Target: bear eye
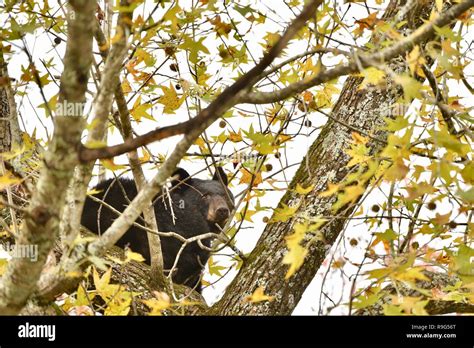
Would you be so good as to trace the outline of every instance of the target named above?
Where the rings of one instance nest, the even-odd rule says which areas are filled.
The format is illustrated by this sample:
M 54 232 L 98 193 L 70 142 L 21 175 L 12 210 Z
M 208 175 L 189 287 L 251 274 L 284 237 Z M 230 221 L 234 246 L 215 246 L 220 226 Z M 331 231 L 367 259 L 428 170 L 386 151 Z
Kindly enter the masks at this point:
M 210 198 L 210 194 L 204 194 L 200 197 L 203 199 L 207 199 L 206 200 Z

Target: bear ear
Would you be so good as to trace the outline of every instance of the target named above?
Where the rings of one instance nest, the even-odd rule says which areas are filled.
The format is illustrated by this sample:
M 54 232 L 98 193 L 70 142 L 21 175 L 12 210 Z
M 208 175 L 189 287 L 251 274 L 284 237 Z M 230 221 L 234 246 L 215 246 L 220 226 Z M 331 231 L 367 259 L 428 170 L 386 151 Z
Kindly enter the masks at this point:
M 191 179 L 189 173 L 185 170 L 181 168 L 177 168 L 173 175 L 172 174 L 173 179 L 171 182 L 172 187 L 179 186 L 183 188 L 185 188 L 187 185 L 184 184 L 185 180 L 189 185 L 189 183 Z
M 226 186 L 228 185 L 228 180 L 227 176 L 224 171 L 222 167 L 216 167 L 216 172 L 214 173 L 213 180 L 216 180 L 220 182 L 221 182 L 222 179 L 222 183 Z

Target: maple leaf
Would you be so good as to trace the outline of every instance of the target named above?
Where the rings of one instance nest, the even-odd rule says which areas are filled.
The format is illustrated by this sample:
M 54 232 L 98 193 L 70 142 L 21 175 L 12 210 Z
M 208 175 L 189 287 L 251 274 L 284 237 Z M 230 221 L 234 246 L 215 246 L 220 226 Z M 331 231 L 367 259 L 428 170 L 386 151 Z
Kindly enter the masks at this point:
M 410 100 L 414 98 L 417 98 L 421 96 L 422 85 L 420 82 L 413 78 L 408 75 L 398 75 L 394 77 L 394 81 L 398 84 L 402 86 L 404 92 L 405 100 L 409 101 Z
M 178 95 L 175 89 L 171 83 L 170 82 L 170 87 L 162 86 L 159 87 L 163 90 L 164 95 L 162 96 L 158 99 L 158 103 L 163 104 L 164 108 L 163 112 L 167 114 L 174 114 L 177 109 L 181 106 L 184 101 L 186 96 L 184 95 L 180 97 Z
M 274 138 L 272 134 L 264 134 L 254 131 L 252 124 L 248 132 L 243 131 L 248 138 L 253 141 L 253 148 L 261 154 L 264 155 L 272 154 L 277 146 L 274 143 Z
M 274 296 L 265 295 L 264 292 L 264 290 L 262 286 L 260 286 L 254 291 L 252 295 L 246 297 L 245 300 L 247 302 L 252 303 L 256 303 L 266 301 L 272 301 L 274 298 Z
M 409 168 L 404 164 L 403 159 L 399 158 L 393 164 L 385 173 L 384 178 L 389 181 L 393 182 L 394 181 L 400 180 L 406 177 L 407 173 L 409 172 Z
M 353 203 L 365 192 L 365 188 L 360 185 L 354 185 L 350 186 L 347 186 L 344 190 L 344 192 L 339 194 L 337 202 L 333 205 L 333 211 L 337 211 L 338 210 L 342 207 L 349 203 Z
M 363 89 L 370 85 L 376 86 L 380 84 L 385 81 L 386 77 L 386 76 L 385 72 L 374 67 L 370 67 L 368 68 L 363 70 L 360 75 L 364 76 L 364 79 L 359 87 L 359 89 Z
M 198 60 L 198 56 L 200 52 L 205 52 L 203 53 L 209 54 L 210 53 L 206 46 L 202 43 L 206 38 L 207 37 L 203 37 L 199 38 L 196 42 L 192 37 L 188 36 L 185 36 L 184 41 L 179 47 L 180 48 L 187 50 L 189 53 L 189 61 L 192 63 L 197 64 Z
M 328 189 L 325 191 L 320 193 L 319 196 L 323 197 L 327 197 L 332 195 L 339 191 L 340 187 L 340 185 L 338 184 L 328 183 Z
M 308 229 L 308 222 L 304 223 L 296 223 L 294 229 L 294 233 L 286 237 L 285 238 L 288 250 L 287 254 L 283 257 L 282 263 L 290 266 L 285 276 L 285 279 L 289 279 L 303 264 L 306 256 L 309 251 L 300 244 L 303 240 L 306 232 Z
M 153 106 L 149 103 L 141 103 L 141 96 L 139 96 L 136 100 L 132 109 L 130 112 L 131 116 L 133 117 L 136 122 L 140 122 L 142 118 L 151 119 L 149 120 L 154 120 L 154 118 L 146 111 L 152 107 Z
M 148 315 L 156 315 L 161 316 L 163 311 L 171 307 L 171 304 L 169 296 L 166 293 L 162 292 L 155 292 L 155 298 L 154 298 L 147 300 L 142 300 L 142 301 L 145 305 L 151 309 L 151 311 Z
M 409 66 L 410 71 L 412 75 L 415 75 L 415 73 L 419 75 L 424 76 L 424 75 L 421 69 L 421 66 L 426 63 L 426 62 L 420 51 L 420 46 L 416 45 L 411 52 L 407 53 L 407 62 Z
M 293 206 L 295 207 L 290 207 L 282 203 L 282 207 L 276 208 L 270 222 L 284 222 L 288 220 L 292 217 L 293 217 L 299 207 L 299 205 Z
M 127 167 L 124 165 L 119 165 L 114 163 L 113 159 L 104 159 L 100 161 L 101 163 L 104 167 L 105 168 L 110 170 L 113 171 L 121 169 L 125 169 Z
M 252 173 L 248 170 L 246 168 L 242 168 L 241 170 L 242 176 L 240 181 L 239 184 L 250 184 L 251 182 L 254 187 L 263 182 L 261 172 L 255 173 L 257 174 Z M 253 183 L 252 181 L 253 178 Z
M 377 19 L 377 12 L 372 12 L 368 17 L 357 20 L 355 22 L 358 26 L 354 31 L 355 36 L 361 36 L 365 29 L 373 30 L 374 28 L 381 20 Z

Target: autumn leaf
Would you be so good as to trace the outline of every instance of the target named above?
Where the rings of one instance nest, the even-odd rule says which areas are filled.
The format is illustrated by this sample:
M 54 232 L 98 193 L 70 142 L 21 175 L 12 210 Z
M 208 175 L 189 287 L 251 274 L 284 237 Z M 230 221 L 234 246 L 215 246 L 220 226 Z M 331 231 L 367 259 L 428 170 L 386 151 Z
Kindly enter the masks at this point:
M 428 300 L 422 300 L 422 296 L 417 297 L 403 296 L 395 295 L 391 295 L 390 297 L 393 305 L 398 306 L 405 314 L 424 315 L 428 315 L 424 308 L 428 302 Z
M 283 203 L 282 202 L 282 207 L 276 208 L 270 222 L 284 222 L 288 220 L 292 217 L 293 217 L 299 207 L 299 205 L 293 206 L 294 207 L 289 207 Z
M 408 75 L 398 75 L 394 77 L 394 81 L 402 87 L 404 92 L 405 100 L 410 100 L 414 98 L 418 98 L 421 97 L 422 85 L 421 83 L 412 77 Z
M 358 164 L 363 163 L 365 163 L 372 158 L 369 155 L 369 148 L 364 144 L 360 144 L 354 143 L 350 145 L 350 149 L 347 149 L 346 152 L 351 158 L 351 159 L 347 165 L 347 167 L 351 167 Z
M 8 260 L 4 259 L 0 259 L 0 276 L 6 271 L 8 263 Z
M 377 17 L 377 12 L 372 12 L 368 17 L 357 20 L 355 22 L 358 26 L 354 31 L 355 36 L 361 36 L 365 29 L 373 30 L 376 25 L 380 21 Z
M 370 85 L 376 86 L 380 84 L 386 80 L 386 76 L 385 72 L 374 67 L 368 67 L 370 68 L 364 69 L 361 73 L 361 75 L 364 76 L 364 79 L 359 87 L 359 89 L 363 89 Z
M 303 72 L 305 81 L 306 80 L 310 80 L 313 76 L 318 74 L 321 70 L 321 65 L 319 61 L 315 64 L 312 58 L 308 58 L 303 64 L 300 64 L 300 69 L 299 67 L 298 71 Z M 308 99 L 309 95 L 307 94 L 306 94 Z
M 298 183 L 297 184 L 295 191 L 300 194 L 305 195 L 306 195 L 311 192 L 314 188 L 314 185 L 309 185 L 308 187 L 304 188 Z
M 164 108 L 163 112 L 166 114 L 174 114 L 176 110 L 178 110 L 184 101 L 185 99 L 185 95 L 179 97 L 173 85 L 170 82 L 170 87 L 160 86 L 163 91 L 164 95 L 158 99 L 158 103 L 163 104 Z
M 17 178 L 10 173 L 7 173 L 7 174 L 0 176 L 0 190 L 2 191 L 9 187 L 13 185 L 17 185 L 21 183 L 23 181 L 19 178 Z
M 222 277 L 222 271 L 226 270 L 226 267 L 219 265 L 216 261 L 215 263 L 213 258 L 209 258 L 208 265 L 209 273 L 212 277 L 212 275 L 219 277 Z
M 134 252 L 127 248 L 125 251 L 125 257 L 126 255 L 125 262 L 126 263 L 130 261 L 143 262 L 145 261 L 145 260 L 143 256 L 141 254 Z
M 253 142 L 253 148 L 261 154 L 264 155 L 272 154 L 278 146 L 274 144 L 274 138 L 272 134 L 264 134 L 259 132 L 255 132 L 251 124 L 249 132 L 243 131 L 246 136 Z
M 195 40 L 191 37 L 187 35 L 185 35 L 184 40 L 184 42 L 178 47 L 187 50 L 189 53 L 189 61 L 192 63 L 197 64 L 198 62 L 199 54 L 202 52 L 206 54 L 210 53 L 206 46 L 202 42 L 207 38 L 205 37 L 201 37 L 197 40 Z
M 416 73 L 417 74 L 421 76 L 424 76 L 422 69 L 421 71 L 421 66 L 426 63 L 426 62 L 420 51 L 420 48 L 417 44 L 412 50 L 412 51 L 407 54 L 407 62 L 411 73 L 414 77 Z
M 252 186 L 255 187 L 259 185 L 259 184 L 263 182 L 261 172 L 256 173 L 256 174 L 251 172 L 247 169 L 243 167 L 240 171 L 242 174 L 239 184 L 248 184 L 252 183 Z
M 240 129 L 238 133 L 234 132 L 229 132 L 229 133 L 228 137 L 230 141 L 235 142 L 241 142 L 243 140 L 241 131 Z
M 305 223 L 299 223 L 295 224 L 294 231 L 290 236 L 285 237 L 286 243 L 288 250 L 287 254 L 283 257 L 282 263 L 290 266 L 285 276 L 285 279 L 289 279 L 303 264 L 306 256 L 309 251 L 300 244 L 303 240 L 306 233 L 308 229 L 308 222 Z
M 245 299 L 246 302 L 252 303 L 256 303 L 266 301 L 272 301 L 274 298 L 274 296 L 269 296 L 264 294 L 264 288 L 261 286 L 257 288 L 252 295 L 247 296 Z
M 388 181 L 393 182 L 405 178 L 409 171 L 409 168 L 404 164 L 403 159 L 397 159 L 392 165 L 385 173 L 384 178 Z
M 338 184 L 328 183 L 328 189 L 325 191 L 320 193 L 319 196 L 323 197 L 327 197 L 331 196 L 339 191 L 340 187 L 340 185 Z
M 359 185 L 352 185 L 346 187 L 343 192 L 338 195 L 338 199 L 334 205 L 333 206 L 333 211 L 337 211 L 341 208 L 347 204 L 352 203 L 353 203 L 365 192 L 365 188 Z
M 140 122 L 142 118 L 151 119 L 149 120 L 154 120 L 154 118 L 146 111 L 152 107 L 153 106 L 149 103 L 141 103 L 141 96 L 139 96 L 136 100 L 130 113 L 136 122 Z
M 339 94 L 340 90 L 338 88 L 331 84 L 325 84 L 322 90 L 317 91 L 315 98 L 316 102 L 316 106 L 319 108 L 326 108 L 332 105 L 332 98 L 335 94 Z
M 103 166 L 105 168 L 109 170 L 114 171 L 121 169 L 125 169 L 126 167 L 125 165 L 121 165 L 115 164 L 113 159 L 102 159 L 104 160 L 100 160 L 100 162 Z
M 155 316 L 159 316 L 163 315 L 163 311 L 170 308 L 171 306 L 171 302 L 169 297 L 166 293 L 162 292 L 154 292 L 155 296 L 155 298 L 150 299 L 146 300 L 142 300 L 142 301 L 147 307 L 151 309 L 151 311 L 147 314 L 150 315 Z

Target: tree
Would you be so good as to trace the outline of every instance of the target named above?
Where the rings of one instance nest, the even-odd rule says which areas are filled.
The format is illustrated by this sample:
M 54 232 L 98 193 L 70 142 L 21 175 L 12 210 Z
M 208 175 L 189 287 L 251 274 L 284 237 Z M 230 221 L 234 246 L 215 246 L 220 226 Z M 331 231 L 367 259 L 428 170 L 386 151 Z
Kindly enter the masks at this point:
M 473 54 L 462 38 L 469 29 L 472 0 L 451 4 L 440 1 L 376 2 L 373 7 L 385 6 L 383 17 L 366 4 L 367 16 L 349 25 L 345 12 L 316 0 L 283 2 L 295 16 L 280 33 L 267 32 L 258 57 L 251 41 L 254 27 L 267 25 L 273 11 L 212 1 L 193 1 L 189 8 L 179 2 L 122 1 L 115 9 L 99 2 L 75 0 L 56 9 L 44 4 L 6 2 L 5 8 L 10 14 L 2 31 L 3 55 L 14 53 L 16 47 L 23 49 L 29 64 L 23 68 L 16 92 L 35 85 L 47 116 L 53 115 L 54 134 L 46 140 L 46 149 L 26 209 L 5 200 L 11 216 L 21 215 L 22 225 L 4 229 L 6 237 L 14 237 L 16 245 L 38 245 L 37 259 L 13 258 L 7 263 L 0 285 L 0 313 L 14 314 L 27 310 L 45 311 L 60 294 L 69 293 L 62 310 L 90 312 L 102 307 L 93 301 L 99 297 L 106 302 L 105 314 L 127 314 L 139 304 L 139 312 L 178 313 L 174 308 L 185 307 L 192 314 L 290 314 L 326 259 L 330 268 L 343 270 L 345 262 L 355 268 L 347 303 L 348 313 L 391 314 L 417 314 L 473 311 L 472 185 L 472 117 L 466 101 L 453 94 L 451 81 L 461 81 L 467 94 L 472 92 L 466 68 Z M 226 156 L 215 151 L 236 147 L 248 153 L 242 162 L 234 160 L 233 180 L 245 186 L 233 217 L 213 246 L 215 250 L 232 249 L 231 262 L 224 267 L 211 258 L 208 271 L 219 276 L 223 268 L 237 268 L 238 273 L 217 304 L 210 307 L 189 305 L 187 298 L 200 299 L 186 288 L 172 284 L 164 275 L 159 234 L 150 203 L 161 192 L 181 159 L 191 156 L 200 157 L 211 167 Z M 112 158 L 125 153 L 140 193 L 100 238 L 80 237 L 80 215 L 97 159 L 108 172 L 125 172 Z M 260 205 L 269 189 L 281 189 L 273 178 L 271 158 L 281 163 L 281 173 L 288 171 L 289 146 L 303 135 L 302 129 L 320 130 L 276 209 Z M 151 268 L 134 261 L 138 256 L 126 251 L 125 261 L 119 261 L 120 251 L 114 250 L 114 268 L 105 265 L 105 254 L 143 211 L 153 259 Z M 351 222 L 359 219 L 366 225 L 369 240 L 363 258 L 357 262 L 348 257 L 333 260 Z M 52 71 L 57 69 L 53 60 L 35 60 L 28 48 L 28 39 L 40 33 L 53 38 L 56 46 L 66 43 L 59 84 Z M 256 246 L 247 256 L 236 247 L 246 221 L 252 223 L 253 215 L 268 211 L 272 214 Z M 156 156 L 148 147 L 151 143 L 182 134 L 169 155 Z M 188 112 L 190 119 L 167 126 L 151 112 L 158 103 L 161 116 Z M 20 150 L 3 151 L 5 160 L 22 158 L 35 141 L 33 134 Z M 151 159 L 159 168 L 153 178 L 147 182 L 141 164 Z M 26 175 L 13 170 L 3 176 L 7 194 L 17 182 L 10 177 Z M 106 145 L 116 128 L 123 139 L 118 145 Z M 210 135 L 207 130 L 218 118 L 224 131 Z M 159 128 L 139 135 L 140 123 L 147 122 Z M 371 193 L 379 189 L 387 195 L 375 205 Z M 317 128 L 309 118 L 325 116 L 328 122 Z M 17 119 L 9 97 L 10 129 Z M 92 104 L 92 116 L 86 126 L 86 106 Z M 234 76 L 236 81 L 219 80 L 218 74 Z M 46 264 L 54 248 L 58 260 Z M 47 98 L 53 80 L 59 87 Z M 111 22 L 116 16 L 118 22 L 112 35 Z M 240 105 L 253 106 L 254 115 Z M 353 237 L 349 244 L 355 248 L 359 242 Z M 13 90 L 7 77 L 5 91 Z M 338 82 L 346 78 L 339 94 Z M 344 31 L 345 41 L 335 37 Z M 368 211 L 364 201 L 372 202 Z

